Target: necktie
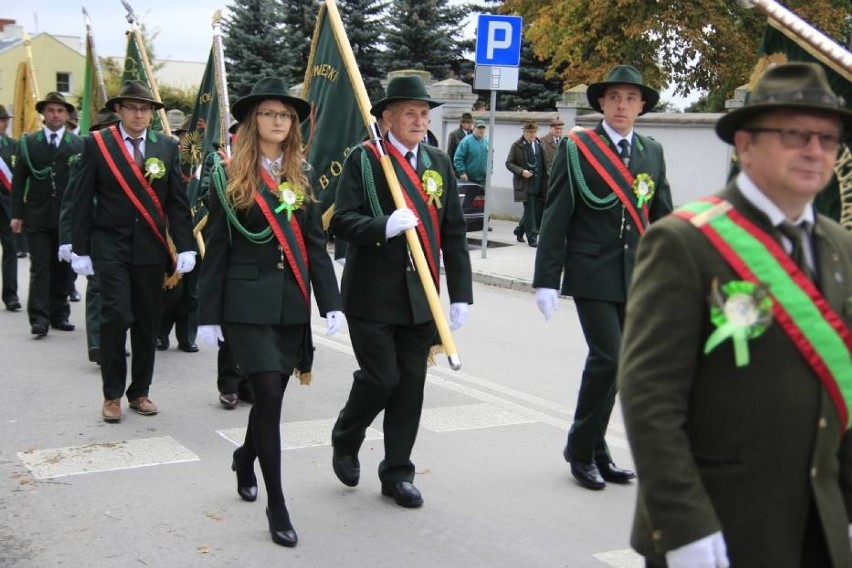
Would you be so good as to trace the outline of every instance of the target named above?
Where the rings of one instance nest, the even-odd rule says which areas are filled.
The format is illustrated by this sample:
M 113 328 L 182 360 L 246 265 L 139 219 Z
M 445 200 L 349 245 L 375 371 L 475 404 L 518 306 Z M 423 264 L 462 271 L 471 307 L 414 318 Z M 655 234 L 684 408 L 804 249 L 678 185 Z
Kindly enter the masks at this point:
M 813 279 L 813 275 L 807 262 L 804 252 L 804 248 L 802 231 L 803 227 L 801 224 L 795 225 L 785 221 L 778 225 L 778 231 L 790 241 L 792 248 L 790 252 L 790 256 L 793 261 L 808 278 Z
M 50 143 L 51 147 L 55 148 L 58 147 L 57 140 L 58 136 L 55 132 L 50 134 Z
M 623 139 L 618 142 L 618 146 L 620 147 L 620 156 L 625 165 L 629 165 L 630 157 L 630 143 L 625 139 Z
M 409 151 L 405 154 L 405 157 L 409 164 L 416 170 L 416 163 L 414 163 L 414 156 L 413 152 Z
M 140 151 L 141 138 L 132 138 L 128 136 L 126 140 L 130 141 L 133 147 L 133 156 L 135 164 L 141 169 L 143 166 L 143 156 L 141 150 Z

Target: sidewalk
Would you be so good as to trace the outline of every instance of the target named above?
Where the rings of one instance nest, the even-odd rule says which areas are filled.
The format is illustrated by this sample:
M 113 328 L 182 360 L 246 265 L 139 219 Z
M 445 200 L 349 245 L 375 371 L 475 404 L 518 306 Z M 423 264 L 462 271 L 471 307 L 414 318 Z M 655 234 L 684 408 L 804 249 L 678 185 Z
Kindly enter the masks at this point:
M 517 226 L 517 222 L 491 219 L 490 224 L 492 231 L 488 232 L 486 258 L 482 258 L 482 231 L 468 233 L 473 280 L 481 283 L 520 291 L 533 292 L 532 286 L 536 249 L 531 247 L 526 242 L 518 243 L 512 230 Z

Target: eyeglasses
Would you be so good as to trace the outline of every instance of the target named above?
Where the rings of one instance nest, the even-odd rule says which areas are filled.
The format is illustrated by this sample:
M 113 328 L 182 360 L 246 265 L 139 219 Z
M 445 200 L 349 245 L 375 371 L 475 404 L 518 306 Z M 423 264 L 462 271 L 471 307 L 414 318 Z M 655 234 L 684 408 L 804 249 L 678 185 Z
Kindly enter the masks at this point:
M 838 148 L 841 142 L 845 141 L 845 136 L 841 134 L 837 134 L 797 129 L 755 127 L 744 129 L 749 132 L 761 133 L 761 132 L 778 134 L 782 145 L 787 148 L 794 149 L 802 149 L 806 147 L 814 135 L 818 139 L 822 149 L 827 152 L 835 152 Z
M 140 106 L 121 104 L 121 107 L 134 114 L 144 114 L 153 110 L 151 106 Z
M 274 121 L 280 120 L 291 119 L 295 118 L 295 114 L 287 111 L 281 112 L 276 112 L 266 110 L 268 111 L 261 111 L 257 112 L 257 116 L 261 117 L 264 119 Z

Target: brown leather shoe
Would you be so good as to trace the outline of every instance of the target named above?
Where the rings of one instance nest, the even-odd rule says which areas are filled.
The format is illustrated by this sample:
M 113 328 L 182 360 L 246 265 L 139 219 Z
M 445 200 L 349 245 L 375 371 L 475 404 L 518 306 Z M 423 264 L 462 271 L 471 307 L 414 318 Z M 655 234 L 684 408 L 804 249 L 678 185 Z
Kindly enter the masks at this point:
M 103 404 L 102 415 L 105 422 L 116 422 L 120 421 L 122 417 L 121 408 L 121 399 L 105 399 Z
M 129 406 L 138 413 L 145 416 L 158 414 L 158 408 L 148 397 L 142 396 L 144 397 L 139 397 L 130 401 Z

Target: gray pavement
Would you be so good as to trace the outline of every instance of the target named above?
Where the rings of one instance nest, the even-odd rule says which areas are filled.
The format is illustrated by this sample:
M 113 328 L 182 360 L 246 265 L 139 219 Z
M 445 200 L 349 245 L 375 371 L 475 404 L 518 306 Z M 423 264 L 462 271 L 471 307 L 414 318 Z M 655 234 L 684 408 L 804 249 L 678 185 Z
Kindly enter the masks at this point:
M 486 256 L 482 259 L 482 231 L 468 233 L 471 250 L 471 263 L 475 281 L 488 285 L 515 290 L 531 292 L 536 250 L 525 242 L 518 242 L 512 230 L 517 226 L 517 221 L 511 221 L 491 219 L 489 223 L 492 229 L 488 234 Z

